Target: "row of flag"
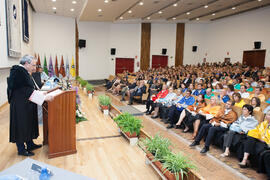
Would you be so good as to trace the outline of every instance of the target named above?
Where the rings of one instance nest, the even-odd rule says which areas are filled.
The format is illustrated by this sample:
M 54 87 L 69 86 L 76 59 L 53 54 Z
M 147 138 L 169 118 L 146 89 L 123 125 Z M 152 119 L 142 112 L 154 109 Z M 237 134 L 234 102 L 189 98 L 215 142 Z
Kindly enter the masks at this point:
M 58 77 L 69 77 L 70 74 L 73 78 L 74 77 L 76 76 L 75 67 L 74 59 L 72 56 L 72 59 L 71 68 L 70 68 L 68 59 L 66 59 L 66 65 L 64 65 L 64 60 L 62 55 L 61 60 L 60 69 L 58 66 L 58 60 L 56 55 L 54 67 L 53 66 L 52 58 L 50 55 L 49 66 L 48 68 L 47 64 L 46 55 L 44 56 L 43 71 L 50 77 L 54 76 L 54 75 Z M 36 57 L 38 61 L 37 62 L 37 68 L 41 68 L 40 56 L 35 54 L 35 58 Z

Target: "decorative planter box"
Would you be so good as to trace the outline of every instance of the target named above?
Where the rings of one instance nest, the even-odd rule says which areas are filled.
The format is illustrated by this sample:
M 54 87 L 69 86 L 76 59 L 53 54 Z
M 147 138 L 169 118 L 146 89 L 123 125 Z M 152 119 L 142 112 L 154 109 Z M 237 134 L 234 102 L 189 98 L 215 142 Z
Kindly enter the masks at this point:
M 136 135 L 136 133 L 134 133 L 130 135 L 129 131 L 128 133 L 123 132 L 119 127 L 118 131 L 122 134 L 125 135 L 123 136 L 127 138 L 125 139 L 128 139 L 131 146 L 133 146 L 137 144 L 138 138 Z

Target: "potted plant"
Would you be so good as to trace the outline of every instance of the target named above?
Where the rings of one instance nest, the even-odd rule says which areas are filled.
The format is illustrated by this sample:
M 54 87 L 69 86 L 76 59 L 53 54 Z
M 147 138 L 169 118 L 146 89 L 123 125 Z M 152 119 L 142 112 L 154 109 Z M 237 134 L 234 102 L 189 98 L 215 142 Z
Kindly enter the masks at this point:
M 170 180 L 175 180 L 184 179 L 184 176 L 187 176 L 190 169 L 196 169 L 195 165 L 186 157 L 181 153 L 173 154 L 175 153 L 168 153 L 167 155 L 163 157 L 164 163 L 162 164 L 163 168 L 162 167 L 164 175 Z
M 152 161 L 157 168 L 161 171 L 162 171 L 162 164 L 160 164 L 164 162 L 164 157 L 171 152 L 169 148 L 172 144 L 169 139 L 165 138 L 164 138 L 158 134 L 157 133 L 154 137 L 146 138 L 142 140 L 142 144 L 145 146 L 146 150 L 146 155 L 148 159 Z
M 91 99 L 94 92 L 94 86 L 92 84 L 88 83 L 87 82 L 86 89 L 89 99 L 90 97 Z
M 77 76 L 76 79 L 77 85 L 78 85 L 82 86 L 81 85 L 82 78 L 79 76 Z
M 104 95 L 100 95 L 99 97 L 98 95 L 99 104 L 104 113 L 105 114 L 107 114 L 108 116 L 109 109 L 111 102 L 111 100 L 109 96 Z
M 124 132 L 129 138 L 138 137 L 140 130 L 143 126 L 142 125 L 142 120 L 139 119 L 135 117 L 128 113 L 123 113 L 125 114 L 121 114 L 115 118 L 114 119 L 114 120 L 118 125 L 122 132 Z

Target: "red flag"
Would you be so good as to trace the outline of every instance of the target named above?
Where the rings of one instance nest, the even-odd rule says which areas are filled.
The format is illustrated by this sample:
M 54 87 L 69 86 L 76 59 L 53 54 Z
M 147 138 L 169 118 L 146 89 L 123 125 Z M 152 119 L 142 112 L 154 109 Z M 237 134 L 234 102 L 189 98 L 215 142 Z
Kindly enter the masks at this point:
M 61 62 L 60 69 L 59 73 L 64 77 L 66 76 L 65 72 L 65 68 L 64 63 L 63 56 L 62 54 Z
M 37 60 L 38 58 L 36 65 L 36 71 L 39 72 L 41 67 L 40 57 L 38 53 L 38 57 Z
M 55 74 L 58 78 L 59 77 L 59 73 L 58 64 L 57 56 L 56 54 L 55 65 Z

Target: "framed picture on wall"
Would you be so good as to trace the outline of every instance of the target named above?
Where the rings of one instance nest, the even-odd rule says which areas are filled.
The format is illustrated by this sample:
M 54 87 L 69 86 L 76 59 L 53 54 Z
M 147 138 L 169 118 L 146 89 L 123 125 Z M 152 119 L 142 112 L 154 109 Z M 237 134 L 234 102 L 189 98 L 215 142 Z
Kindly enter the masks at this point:
M 19 0 L 6 0 L 6 20 L 7 24 L 6 29 L 7 27 L 7 38 L 8 54 L 11 58 L 12 57 L 16 58 L 21 57 L 21 27 L 20 22 L 21 18 L 20 17 L 21 13 L 20 2 Z
M 27 43 L 29 42 L 29 26 L 28 11 L 28 0 L 22 0 L 22 4 L 21 2 L 22 6 L 22 29 L 23 41 Z

